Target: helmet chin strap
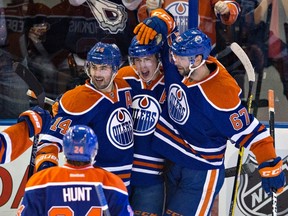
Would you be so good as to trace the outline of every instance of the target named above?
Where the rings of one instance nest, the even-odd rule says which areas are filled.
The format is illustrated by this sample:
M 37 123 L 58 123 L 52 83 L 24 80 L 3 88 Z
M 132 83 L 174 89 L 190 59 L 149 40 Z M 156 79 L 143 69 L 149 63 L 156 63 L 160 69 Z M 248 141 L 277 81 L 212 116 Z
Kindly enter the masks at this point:
M 193 72 L 203 65 L 205 62 L 205 60 L 201 60 L 203 61 L 197 66 L 193 68 L 193 65 L 195 64 L 190 64 L 189 67 L 189 73 L 187 77 L 189 78 Z

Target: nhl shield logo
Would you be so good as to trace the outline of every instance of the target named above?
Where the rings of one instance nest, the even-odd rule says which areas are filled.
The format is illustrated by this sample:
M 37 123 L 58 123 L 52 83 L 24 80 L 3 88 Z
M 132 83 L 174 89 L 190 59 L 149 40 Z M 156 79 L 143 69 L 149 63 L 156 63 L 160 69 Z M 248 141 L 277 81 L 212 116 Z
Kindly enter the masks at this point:
M 261 186 L 261 176 L 256 168 L 252 175 L 241 175 L 240 179 L 240 183 L 238 193 L 237 204 L 239 209 L 244 215 L 255 216 L 263 216 L 272 215 L 272 198 L 265 193 Z M 283 192 L 277 196 L 277 216 L 284 216 L 288 215 L 288 185 L 286 185 Z M 247 159 L 244 163 L 252 163 L 257 169 L 258 167 L 257 163 L 254 156 L 248 155 Z M 288 162 L 288 155 L 283 160 L 283 171 L 285 174 L 287 180 L 288 174 L 288 170 L 287 166 Z

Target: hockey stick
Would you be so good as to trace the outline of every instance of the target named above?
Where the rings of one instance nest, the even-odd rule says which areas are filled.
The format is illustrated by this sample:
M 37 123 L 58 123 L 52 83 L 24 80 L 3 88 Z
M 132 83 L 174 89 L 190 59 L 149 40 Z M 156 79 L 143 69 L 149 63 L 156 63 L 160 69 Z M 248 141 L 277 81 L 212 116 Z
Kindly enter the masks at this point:
M 248 113 L 252 112 L 251 111 L 252 100 L 253 96 L 252 93 L 253 85 L 255 81 L 255 73 L 252 64 L 244 50 L 235 42 L 230 45 L 231 49 L 235 55 L 236 55 L 243 65 L 246 71 L 248 77 L 249 85 L 247 100 L 247 105 Z M 239 180 L 241 170 L 243 157 L 244 153 L 244 147 L 240 146 L 239 151 L 237 162 L 236 174 L 235 175 L 233 188 L 231 200 L 230 207 L 229 215 L 234 215 L 236 203 L 237 201 L 237 195 L 239 183 L 238 178 Z
M 29 87 L 31 89 L 32 89 L 35 94 L 37 98 L 38 104 L 40 107 L 44 108 L 44 105 L 45 93 L 41 85 L 32 72 L 26 67 L 22 64 L 18 62 L 13 63 L 13 68 L 16 74 L 24 80 Z M 35 135 L 34 138 L 31 153 L 29 166 L 28 173 L 28 179 L 33 175 L 35 166 L 35 161 L 37 150 L 37 146 L 39 138 L 39 135 Z
M 38 99 L 34 91 L 30 89 L 28 89 L 26 93 L 26 95 L 32 98 L 37 100 Z M 55 102 L 53 99 L 46 97 L 44 99 L 44 103 L 45 103 L 52 106 Z
M 254 163 L 245 163 L 244 165 L 243 163 L 240 173 L 240 175 L 243 175 L 248 174 L 246 175 L 251 176 L 254 172 L 256 169 L 256 167 L 252 164 Z M 237 171 L 237 166 L 229 168 L 227 168 L 225 170 L 225 178 L 227 178 L 235 176 Z
M 107 200 L 106 200 L 104 192 L 102 187 L 101 184 L 97 184 L 99 185 L 95 185 L 96 194 L 97 194 L 100 204 L 103 210 L 103 215 L 106 216 L 111 216 L 108 205 Z
M 275 149 L 275 128 L 274 121 L 275 123 L 274 117 L 275 113 L 274 102 L 274 90 L 269 89 L 268 92 L 268 100 L 269 122 L 269 127 L 270 135 L 272 136 L 273 140 L 273 145 Z M 272 191 L 272 216 L 277 216 L 277 199 L 276 192 L 274 191 Z

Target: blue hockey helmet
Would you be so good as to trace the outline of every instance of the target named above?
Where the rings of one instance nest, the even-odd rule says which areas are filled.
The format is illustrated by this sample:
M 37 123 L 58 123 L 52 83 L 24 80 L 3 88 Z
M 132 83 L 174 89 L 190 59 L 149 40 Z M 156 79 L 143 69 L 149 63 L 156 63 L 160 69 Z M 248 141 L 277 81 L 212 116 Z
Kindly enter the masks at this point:
M 112 67 L 113 72 L 116 73 L 119 68 L 121 64 L 122 58 L 121 53 L 117 45 L 115 44 L 111 44 L 99 42 L 97 43 L 96 43 L 94 47 L 88 52 L 87 57 L 87 61 L 88 63 L 91 62 L 95 64 L 102 64 L 111 65 Z
M 192 28 L 187 30 L 181 34 L 173 41 L 171 49 L 173 53 L 174 54 L 180 56 L 191 56 L 202 55 L 203 57 L 203 61 L 207 59 L 211 51 L 212 46 L 211 45 L 211 41 L 209 37 L 197 28 Z
M 98 145 L 97 137 L 94 132 L 91 128 L 85 125 L 76 125 L 71 127 L 70 127 L 66 134 L 63 137 L 63 148 L 64 154 L 67 160 L 78 161 L 85 162 L 94 160 L 95 157 L 97 153 Z
M 138 40 L 137 41 L 136 36 L 134 36 L 132 40 L 128 49 L 128 50 L 129 57 L 140 57 L 147 56 L 160 53 L 162 42 L 161 38 L 156 37 L 156 38 L 151 41 L 147 44 L 146 45 L 142 44 L 140 44 Z

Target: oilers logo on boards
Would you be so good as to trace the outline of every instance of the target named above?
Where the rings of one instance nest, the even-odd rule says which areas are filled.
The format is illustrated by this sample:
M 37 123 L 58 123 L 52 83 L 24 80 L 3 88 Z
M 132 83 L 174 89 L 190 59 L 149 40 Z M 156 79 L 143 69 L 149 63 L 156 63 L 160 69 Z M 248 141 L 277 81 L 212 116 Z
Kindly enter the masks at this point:
M 154 98 L 148 95 L 138 95 L 133 98 L 132 109 L 133 109 L 133 113 L 132 117 L 134 121 L 134 134 L 140 136 L 145 136 L 150 134 L 154 132 L 155 128 L 161 112 L 161 108 L 157 100 Z
M 168 110 L 170 118 L 177 123 L 181 125 L 185 124 L 189 116 L 190 111 L 188 103 L 186 94 L 180 86 L 176 84 L 172 84 L 169 89 L 169 93 L 167 98 L 168 104 Z
M 237 204 L 239 209 L 244 215 L 255 216 L 262 216 L 271 215 L 272 209 L 272 198 L 266 194 L 261 185 L 261 176 L 256 168 L 252 175 L 240 175 L 240 181 L 237 200 Z M 284 216 L 288 215 L 287 196 L 288 198 L 288 185 L 286 185 L 282 193 L 277 196 L 277 216 Z M 285 174 L 287 180 L 288 174 L 288 155 L 283 160 L 283 166 L 282 168 Z M 257 167 L 258 167 L 257 163 L 254 157 L 249 154 L 245 162 L 246 163 L 251 163 Z
M 106 127 L 106 132 L 109 140 L 116 148 L 123 149 L 127 149 L 132 147 L 134 142 L 133 137 L 133 121 L 131 116 L 128 110 L 124 108 L 118 108 L 112 112 L 108 120 Z
M 89 5 L 92 12 L 98 22 L 100 27 L 104 30 L 110 31 L 108 32 L 112 34 L 116 34 L 120 31 L 124 30 L 126 26 L 126 22 L 128 18 L 128 15 L 126 11 L 124 6 L 120 4 L 117 4 L 113 2 L 106 0 L 99 0 L 95 1 L 90 1 Z
M 181 33 L 188 29 L 188 18 L 189 6 L 188 1 L 165 1 L 165 9 L 169 11 L 174 17 L 176 23 L 178 27 L 180 33 Z

